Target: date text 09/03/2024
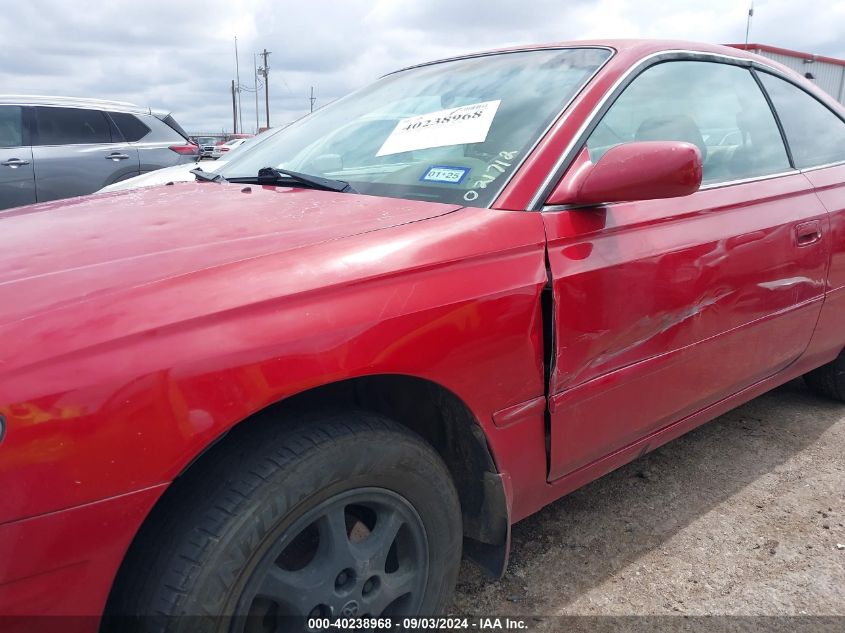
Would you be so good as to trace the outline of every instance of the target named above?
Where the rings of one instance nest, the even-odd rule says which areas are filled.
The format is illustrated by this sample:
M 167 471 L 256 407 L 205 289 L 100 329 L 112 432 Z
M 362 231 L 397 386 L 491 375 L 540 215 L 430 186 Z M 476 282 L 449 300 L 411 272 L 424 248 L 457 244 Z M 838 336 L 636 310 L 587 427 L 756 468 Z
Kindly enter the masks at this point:
M 308 630 L 329 630 L 333 629 L 348 630 L 389 630 L 393 629 L 406 630 L 473 630 L 482 631 L 505 630 L 527 630 L 528 626 L 525 620 L 520 618 L 494 617 L 463 618 L 457 617 L 412 617 L 399 620 L 388 618 L 361 618 L 352 617 L 335 619 L 323 618 L 308 619 Z

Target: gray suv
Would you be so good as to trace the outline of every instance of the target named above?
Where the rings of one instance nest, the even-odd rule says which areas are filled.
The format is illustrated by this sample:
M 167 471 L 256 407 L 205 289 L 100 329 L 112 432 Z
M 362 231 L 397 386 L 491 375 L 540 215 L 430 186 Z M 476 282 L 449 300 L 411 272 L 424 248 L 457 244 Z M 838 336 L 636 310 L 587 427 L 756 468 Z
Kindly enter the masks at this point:
M 0 209 L 92 193 L 115 182 L 161 168 L 197 160 L 200 151 L 169 113 L 142 108 L 128 103 L 74 98 L 21 96 L 0 96 Z

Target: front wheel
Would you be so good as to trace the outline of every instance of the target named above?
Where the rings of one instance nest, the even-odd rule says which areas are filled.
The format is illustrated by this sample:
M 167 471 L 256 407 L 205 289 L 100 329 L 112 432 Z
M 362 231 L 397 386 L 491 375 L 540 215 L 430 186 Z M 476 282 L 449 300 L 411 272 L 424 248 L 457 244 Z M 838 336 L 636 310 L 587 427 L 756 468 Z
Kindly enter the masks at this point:
M 449 605 L 460 561 L 462 536 L 459 504 L 453 483 L 440 457 L 421 438 L 389 420 L 366 412 L 332 415 L 285 430 L 271 423 L 241 430 L 190 471 L 170 498 L 155 525 L 133 549 L 126 573 L 128 578 L 118 587 L 109 613 L 130 617 L 133 631 L 203 631 L 247 633 L 308 630 L 309 620 L 439 614 Z M 125 618 L 117 618 L 122 631 L 129 627 Z

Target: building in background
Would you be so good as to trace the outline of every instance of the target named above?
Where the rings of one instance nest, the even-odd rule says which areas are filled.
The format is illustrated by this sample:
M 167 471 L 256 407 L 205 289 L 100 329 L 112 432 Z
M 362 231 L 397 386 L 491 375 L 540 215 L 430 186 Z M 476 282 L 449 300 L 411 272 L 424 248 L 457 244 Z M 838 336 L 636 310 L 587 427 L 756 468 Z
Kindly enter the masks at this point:
M 750 43 L 748 44 L 730 44 L 732 47 L 745 50 L 779 62 L 809 79 L 841 103 L 845 104 L 845 60 L 771 46 L 763 44 Z

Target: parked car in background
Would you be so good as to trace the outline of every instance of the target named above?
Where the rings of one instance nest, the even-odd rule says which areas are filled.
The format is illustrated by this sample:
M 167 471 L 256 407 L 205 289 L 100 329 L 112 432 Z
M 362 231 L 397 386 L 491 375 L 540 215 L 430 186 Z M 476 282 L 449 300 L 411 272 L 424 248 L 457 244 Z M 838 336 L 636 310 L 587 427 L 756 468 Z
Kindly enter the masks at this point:
M 215 146 L 220 142 L 222 142 L 220 138 L 205 136 L 196 139 L 200 149 L 200 158 L 209 158 L 212 156 Z
M 197 180 L 193 170 L 199 170 L 204 172 L 211 173 L 222 167 L 226 161 L 222 159 L 190 164 L 182 164 L 153 171 L 109 185 L 95 193 L 104 193 L 134 189 L 180 182 L 192 182 Z
M 73 98 L 11 95 L 0 97 L 0 209 L 92 193 L 109 184 L 160 168 L 195 161 L 198 155 L 198 148 L 168 112 L 152 110 L 121 102 Z
M 245 151 L 251 151 L 255 145 L 266 140 L 284 128 L 271 128 L 256 136 L 246 139 L 240 139 L 240 145 L 224 154 L 219 159 L 212 161 L 203 161 L 197 164 L 183 164 L 150 172 L 106 186 L 97 193 L 103 193 L 133 189 L 179 182 L 191 182 L 196 180 L 196 175 L 192 173 L 195 168 L 205 172 L 214 172 L 221 168 L 232 155 L 238 155 Z
M 502 50 L 427 63 L 396 72 L 297 121 L 252 149 L 236 150 L 211 182 L 182 183 L 17 209 L 0 223 L 0 614 L 85 617 L 41 617 L 37 631 L 132 633 L 302 631 L 354 628 L 418 629 L 403 617 L 447 612 L 463 555 L 498 577 L 507 567 L 512 525 L 554 500 L 768 390 L 803 375 L 814 390 L 842 402 L 845 391 L 845 109 L 802 77 L 769 60 L 736 49 L 685 42 L 623 40 L 580 42 Z
M 224 143 L 216 145 L 212 153 L 212 158 L 219 158 L 234 149 L 239 147 L 245 143 L 248 139 L 244 138 L 240 138 L 236 139 L 233 139 Z

